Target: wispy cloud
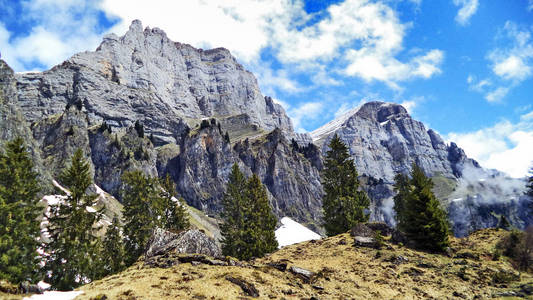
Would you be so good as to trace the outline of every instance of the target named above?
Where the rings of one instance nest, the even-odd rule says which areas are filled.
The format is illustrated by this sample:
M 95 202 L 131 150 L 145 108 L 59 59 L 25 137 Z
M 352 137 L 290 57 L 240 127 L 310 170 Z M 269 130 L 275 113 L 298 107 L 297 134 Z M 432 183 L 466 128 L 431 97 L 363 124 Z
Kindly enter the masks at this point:
M 489 102 L 498 102 L 502 100 L 508 93 L 510 89 L 506 87 L 499 87 L 489 92 L 485 95 L 485 99 Z
M 447 140 L 455 142 L 464 149 L 467 155 L 477 160 L 484 167 L 497 169 L 506 173 L 514 177 L 521 177 L 527 175 L 529 169 L 533 163 L 533 136 L 533 111 L 521 115 L 520 122 L 514 123 L 504 120 L 491 127 L 484 128 L 473 132 L 459 133 L 451 133 L 446 136 Z
M 492 71 L 501 78 L 507 80 L 522 81 L 528 78 L 532 75 L 533 61 L 533 44 L 531 40 L 531 32 L 528 28 L 520 29 L 515 23 L 508 21 L 503 28 L 502 33 L 502 39 L 505 43 L 506 46 L 494 49 L 489 53 L 488 58 L 492 64 Z
M 469 24 L 469 21 L 471 17 L 475 14 L 477 10 L 479 5 L 478 0 L 453 0 L 454 5 L 459 6 L 460 8 L 456 16 L 455 21 L 461 25 L 464 26 Z
M 484 98 L 490 103 L 501 102 L 509 93 L 514 88 L 533 76 L 533 42 L 531 38 L 532 30 L 527 27 L 521 28 L 515 23 L 508 21 L 499 31 L 496 37 L 496 41 L 501 45 L 489 51 L 486 57 L 489 62 L 488 66 L 492 74 L 486 75 L 489 77 L 479 80 L 473 75 L 468 75 L 467 82 L 471 90 L 484 94 Z
M 294 107 L 290 106 L 287 110 L 288 115 L 290 116 L 294 127 L 297 132 L 306 132 L 303 126 L 304 126 L 303 122 L 313 120 L 319 117 L 321 112 L 324 108 L 324 102 L 307 102 Z

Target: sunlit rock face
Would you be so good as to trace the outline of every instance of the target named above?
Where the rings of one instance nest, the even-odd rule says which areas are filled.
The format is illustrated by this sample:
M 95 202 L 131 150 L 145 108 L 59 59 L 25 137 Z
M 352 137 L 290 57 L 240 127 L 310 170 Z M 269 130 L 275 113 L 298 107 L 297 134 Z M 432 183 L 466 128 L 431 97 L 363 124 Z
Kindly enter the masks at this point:
M 27 120 L 33 122 L 50 115 L 63 112 L 67 104 L 81 103 L 89 118 L 89 124 L 96 124 L 104 120 L 114 127 L 127 127 L 137 120 L 142 121 L 147 132 L 153 134 L 158 142 L 175 142 L 180 136 L 186 125 L 198 123 L 201 119 L 214 116 L 220 118 L 245 114 L 249 123 L 268 130 L 279 128 L 292 134 L 292 126 L 282 107 L 261 94 L 255 76 L 244 69 L 226 49 L 220 48 L 205 51 L 188 45 L 171 41 L 161 29 L 143 28 L 140 21 L 134 21 L 125 35 L 121 37 L 111 34 L 106 36 L 96 51 L 76 54 L 65 62 L 45 72 L 17 74 L 18 102 Z

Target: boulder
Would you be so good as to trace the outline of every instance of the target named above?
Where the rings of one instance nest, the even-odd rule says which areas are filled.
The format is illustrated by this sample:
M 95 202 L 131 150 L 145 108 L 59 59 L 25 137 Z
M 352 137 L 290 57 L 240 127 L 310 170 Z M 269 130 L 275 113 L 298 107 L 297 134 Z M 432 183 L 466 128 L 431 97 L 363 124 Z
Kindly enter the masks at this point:
M 303 280 L 305 283 L 309 283 L 315 276 L 316 274 L 313 272 L 299 267 L 293 266 L 289 269 L 291 273 L 292 273 Z
M 186 253 L 193 254 L 201 254 L 213 257 L 221 257 L 222 253 L 220 247 L 216 244 L 215 240 L 209 237 L 204 233 L 196 229 L 192 229 L 177 233 L 170 232 L 160 228 L 156 228 L 152 236 L 149 241 L 147 249 L 145 253 L 145 259 L 149 259 L 155 256 L 172 253 L 175 254 L 182 254 Z
M 390 236 L 394 231 L 394 229 L 393 229 L 385 223 L 379 222 L 375 222 L 371 223 L 359 223 L 354 226 L 351 230 L 350 232 L 352 236 L 370 237 L 374 237 L 375 234 L 378 230 L 382 236 Z
M 254 297 L 254 298 L 259 297 L 259 293 L 255 286 L 251 283 L 250 283 L 243 279 L 242 278 L 230 276 L 228 275 L 225 279 L 239 286 L 247 296 Z
M 354 245 L 360 247 L 376 248 L 378 246 L 374 239 L 375 238 L 370 237 L 356 236 L 354 238 Z

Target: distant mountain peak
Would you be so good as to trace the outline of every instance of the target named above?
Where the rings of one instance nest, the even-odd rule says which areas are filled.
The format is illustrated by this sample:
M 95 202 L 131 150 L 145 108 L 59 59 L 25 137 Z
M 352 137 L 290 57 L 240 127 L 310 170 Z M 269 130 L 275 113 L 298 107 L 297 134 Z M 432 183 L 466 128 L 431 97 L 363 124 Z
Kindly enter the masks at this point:
M 340 128 L 353 117 L 369 119 L 381 123 L 385 122 L 390 119 L 395 117 L 397 118 L 404 117 L 411 118 L 408 112 L 402 105 L 394 103 L 378 101 L 370 101 L 372 102 L 367 102 L 349 110 L 326 124 L 310 133 L 310 134 L 315 142 L 334 132 Z

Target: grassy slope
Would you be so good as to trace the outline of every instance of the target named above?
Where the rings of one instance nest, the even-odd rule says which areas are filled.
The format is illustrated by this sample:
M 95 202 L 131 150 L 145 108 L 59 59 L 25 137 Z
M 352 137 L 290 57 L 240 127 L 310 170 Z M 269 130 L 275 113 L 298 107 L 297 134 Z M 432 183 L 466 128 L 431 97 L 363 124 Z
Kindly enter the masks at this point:
M 452 248 L 458 253 L 468 252 L 480 256 L 479 260 L 473 259 L 451 258 L 446 256 L 420 252 L 391 244 L 389 249 L 378 250 L 367 248 L 356 248 L 352 246 L 353 238 L 346 234 L 314 242 L 306 242 L 286 247 L 262 259 L 257 260 L 247 267 L 234 267 L 182 264 L 167 269 L 147 268 L 140 262 L 121 273 L 92 283 L 80 288 L 85 294 L 76 299 L 90 299 L 97 295 L 104 294 L 112 299 L 233 299 L 244 296 L 241 288 L 225 279 L 227 275 L 242 278 L 256 286 L 262 299 L 308 299 L 314 296 L 323 299 L 437 299 L 456 298 L 462 295 L 469 299 L 477 295 L 482 299 L 491 298 L 493 294 L 515 288 L 521 284 L 533 282 L 533 277 L 528 274 L 521 274 L 521 280 L 505 284 L 492 284 L 493 275 L 501 270 L 511 270 L 510 264 L 504 260 L 492 261 L 491 254 L 495 244 L 505 232 L 501 230 L 489 229 L 476 232 L 467 239 L 452 239 Z M 286 260 L 290 266 L 299 266 L 320 273 L 312 283 L 305 283 L 288 271 L 283 272 L 267 266 L 268 262 Z M 395 263 L 395 259 L 399 254 L 409 260 L 403 263 Z

